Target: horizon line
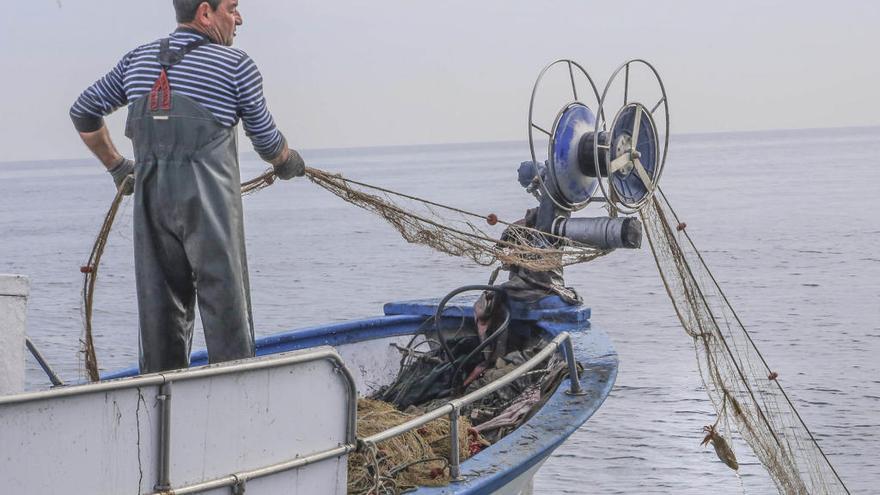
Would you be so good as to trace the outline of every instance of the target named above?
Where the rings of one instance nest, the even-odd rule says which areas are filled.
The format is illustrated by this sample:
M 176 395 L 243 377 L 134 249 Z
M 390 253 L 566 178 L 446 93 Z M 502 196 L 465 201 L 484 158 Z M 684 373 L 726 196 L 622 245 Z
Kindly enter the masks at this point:
M 414 148 L 460 146 L 470 146 L 492 144 L 504 144 L 519 143 L 528 139 L 517 139 L 515 140 L 462 141 L 405 144 L 385 144 L 312 148 L 297 148 L 298 151 L 306 153 L 317 153 L 347 150 L 373 150 L 391 148 L 401 149 Z M 880 124 L 872 125 L 859 125 L 828 127 L 777 128 L 742 130 L 732 130 L 726 131 L 720 130 L 673 133 L 674 136 L 686 136 L 690 137 L 701 136 L 742 135 L 761 134 L 784 131 L 805 132 L 829 130 L 838 131 L 850 129 L 868 130 L 880 128 Z M 96 159 L 92 156 L 77 156 L 77 157 L 42 159 L 6 160 L 0 159 L 0 164 L 81 160 Z M 256 152 L 248 150 L 239 152 L 240 159 L 250 160 L 258 157 Z

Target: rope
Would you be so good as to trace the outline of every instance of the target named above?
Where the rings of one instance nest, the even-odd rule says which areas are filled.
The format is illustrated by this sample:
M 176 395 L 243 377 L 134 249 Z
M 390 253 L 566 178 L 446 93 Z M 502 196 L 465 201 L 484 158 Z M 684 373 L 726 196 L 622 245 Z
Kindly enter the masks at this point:
M 553 270 L 572 264 L 586 262 L 604 255 L 611 251 L 599 249 L 514 222 L 501 221 L 495 214 L 483 215 L 422 198 L 397 192 L 385 188 L 347 179 L 338 174 L 330 174 L 317 169 L 307 168 L 306 175 L 314 183 L 352 204 L 383 217 L 409 242 L 425 245 L 446 254 L 468 257 L 481 266 L 489 266 L 498 261 L 507 266 L 518 266 L 537 271 Z M 385 199 L 358 189 L 353 186 L 369 189 L 414 202 L 429 210 L 428 206 L 435 206 L 466 217 L 479 218 L 491 225 L 502 224 L 508 227 L 500 239 L 491 236 L 469 221 L 462 220 L 463 228 L 450 225 L 450 220 L 435 214 L 436 220 L 398 205 L 391 198 Z
M 750 333 L 741 320 L 712 272 L 708 268 L 704 259 L 700 251 L 696 246 L 685 228 L 681 231 L 701 263 L 705 268 L 707 273 L 723 300 L 730 310 L 745 336 L 767 371 L 769 376 L 774 374 L 767 361 L 755 343 Z M 838 481 L 848 495 L 850 492 L 834 467 L 795 407 L 793 403 L 776 376 L 772 380 L 778 389 L 795 415 L 800 424 L 808 434 L 811 440 L 818 450 Z M 676 222 L 679 226 L 682 224 L 678 216 L 666 197 L 662 190 L 658 187 L 659 192 Z
M 84 275 L 83 287 L 82 292 L 84 307 L 85 338 L 82 342 L 85 359 L 85 367 L 90 381 L 95 382 L 99 381 L 98 363 L 94 343 L 92 328 L 92 321 L 94 302 L 94 292 L 99 267 L 113 223 L 123 198 L 125 190 L 134 179 L 130 176 L 125 178 L 123 182 L 118 188 L 117 192 L 105 217 L 87 262 L 80 270 Z
M 350 179 L 344 177 L 340 174 L 329 174 L 320 170 L 307 167 L 306 172 L 310 179 L 314 180 L 325 180 L 329 177 L 336 180 L 370 189 L 433 206 L 435 206 L 464 215 L 485 220 L 491 225 L 498 223 L 552 239 L 556 241 L 568 243 L 576 247 L 578 244 L 565 237 L 559 236 L 536 229 L 502 220 L 493 213 L 485 214 L 481 214 L 439 203 L 419 197 L 402 193 L 381 187 Z M 479 236 L 475 236 L 481 239 L 498 242 L 497 239 Z
M 720 340 L 730 357 L 734 367 L 753 402 L 755 403 L 757 411 L 761 419 L 770 432 L 775 442 L 780 445 L 780 440 L 769 421 L 763 409 L 758 406 L 758 402 L 754 392 L 747 379 L 745 373 L 742 369 L 738 360 L 731 349 L 727 340 L 720 331 L 716 334 L 711 334 L 703 333 L 702 339 L 706 339 L 710 334 Z M 695 285 L 695 289 L 704 307 L 710 318 L 714 321 L 716 317 L 713 313 L 705 296 L 699 285 Z M 696 280 L 689 266 L 686 262 L 684 265 L 691 279 Z M 658 208 L 657 212 L 663 219 L 663 213 Z M 704 265 L 704 269 L 708 272 L 708 267 Z M 677 225 L 681 223 L 677 221 L 676 216 Z M 664 218 L 664 223 L 668 224 Z M 687 232 L 683 228 L 682 232 Z M 663 200 L 666 201 L 665 195 Z M 668 207 L 672 211 L 671 206 Z
M 124 192 L 134 177 L 129 175 L 118 188 L 116 194 L 104 219 L 89 256 L 87 263 L 79 269 L 84 276 L 82 294 L 84 309 L 84 337 L 81 342 L 85 359 L 85 366 L 88 377 L 91 382 L 100 381 L 98 361 L 94 343 L 93 330 L 94 295 L 100 263 L 114 222 L 119 209 L 125 196 Z M 245 196 L 263 189 L 273 184 L 276 177 L 274 171 L 270 169 L 258 176 L 241 184 L 241 194 Z
M 497 262 L 507 267 L 517 266 L 537 271 L 555 270 L 568 265 L 589 261 L 604 255 L 611 251 L 596 248 L 514 222 L 501 221 L 495 214 L 484 215 L 373 185 L 349 179 L 314 168 L 306 167 L 304 173 L 309 180 L 347 202 L 383 217 L 409 242 L 421 244 L 450 255 L 466 257 L 483 266 L 489 266 Z M 85 335 L 82 342 L 86 370 L 91 381 L 99 381 L 99 370 L 93 335 L 94 292 L 101 259 L 114 221 L 123 198 L 120 187 L 105 217 L 87 262 L 81 269 L 84 275 L 83 290 Z M 469 221 L 463 221 L 461 226 L 452 225 L 452 221 L 433 212 L 432 206 L 466 217 L 482 219 L 490 225 L 502 224 L 507 227 L 500 239 L 491 236 Z M 272 185 L 277 178 L 270 168 L 258 176 L 241 184 L 241 195 L 249 195 Z M 414 202 L 431 212 L 436 219 L 395 204 L 390 196 Z M 387 199 L 365 192 L 367 189 L 385 194 Z
M 661 189 L 641 213 L 652 251 L 666 291 L 685 330 L 694 340 L 701 378 L 718 415 L 715 424 L 732 416 L 741 435 L 764 465 L 782 493 L 850 493 L 784 390 L 735 311 L 691 238 Z M 675 231 L 683 234 L 688 243 L 683 246 L 676 238 Z M 763 365 L 763 373 L 754 366 L 757 361 Z M 693 271 L 688 260 L 689 255 L 695 263 Z M 735 325 L 728 319 L 727 314 L 732 314 Z M 822 472 L 823 466 L 829 470 L 831 475 Z M 773 395 L 774 386 L 779 395 Z

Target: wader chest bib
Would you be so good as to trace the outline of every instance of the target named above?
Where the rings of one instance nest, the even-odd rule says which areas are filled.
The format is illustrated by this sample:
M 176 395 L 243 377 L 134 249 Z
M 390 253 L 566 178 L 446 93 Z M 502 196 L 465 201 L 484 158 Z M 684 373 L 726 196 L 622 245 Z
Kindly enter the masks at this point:
M 180 50 L 171 50 L 169 40 L 163 40 L 158 58 L 163 70 L 151 93 L 134 101 L 129 107 L 126 134 L 133 142 L 135 155 L 134 232 L 135 266 L 140 328 L 140 368 L 142 373 L 188 367 L 196 298 L 204 328 L 210 363 L 254 356 L 254 343 L 243 227 L 238 157 L 235 127 L 223 127 L 208 110 L 192 99 L 172 91 L 168 84 L 166 71 L 193 49 L 209 42 L 203 39 Z

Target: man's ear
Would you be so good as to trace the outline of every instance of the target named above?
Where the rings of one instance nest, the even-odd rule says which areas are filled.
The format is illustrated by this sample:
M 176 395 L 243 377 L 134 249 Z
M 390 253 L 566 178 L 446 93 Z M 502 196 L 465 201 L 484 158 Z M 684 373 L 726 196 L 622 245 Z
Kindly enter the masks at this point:
M 207 1 L 202 1 L 199 5 L 196 12 L 195 19 L 196 22 L 203 25 L 207 25 L 210 21 L 210 15 L 213 11 L 210 5 Z

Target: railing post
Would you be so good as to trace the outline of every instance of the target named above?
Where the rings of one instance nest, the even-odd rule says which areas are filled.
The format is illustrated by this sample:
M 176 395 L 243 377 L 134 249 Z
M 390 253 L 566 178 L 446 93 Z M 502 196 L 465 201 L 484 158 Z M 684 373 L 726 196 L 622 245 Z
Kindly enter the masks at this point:
M 171 412 L 172 382 L 165 382 L 160 386 L 157 400 L 160 401 L 159 434 L 158 477 L 158 482 L 154 489 L 159 492 L 171 490 L 170 473 L 171 426 Z
M 233 475 L 236 479 L 235 483 L 232 488 L 233 495 L 245 495 L 247 490 L 247 480 L 243 478 L 240 479 L 237 475 Z
M 459 443 L 458 429 L 459 421 L 459 408 L 454 405 L 449 417 L 450 446 L 449 461 L 450 476 L 453 481 L 460 479 L 460 457 L 459 452 L 460 448 Z
M 570 388 L 566 393 L 569 395 L 576 396 L 586 395 L 580 385 L 580 380 L 570 335 L 567 335 L 562 344 L 569 370 Z

